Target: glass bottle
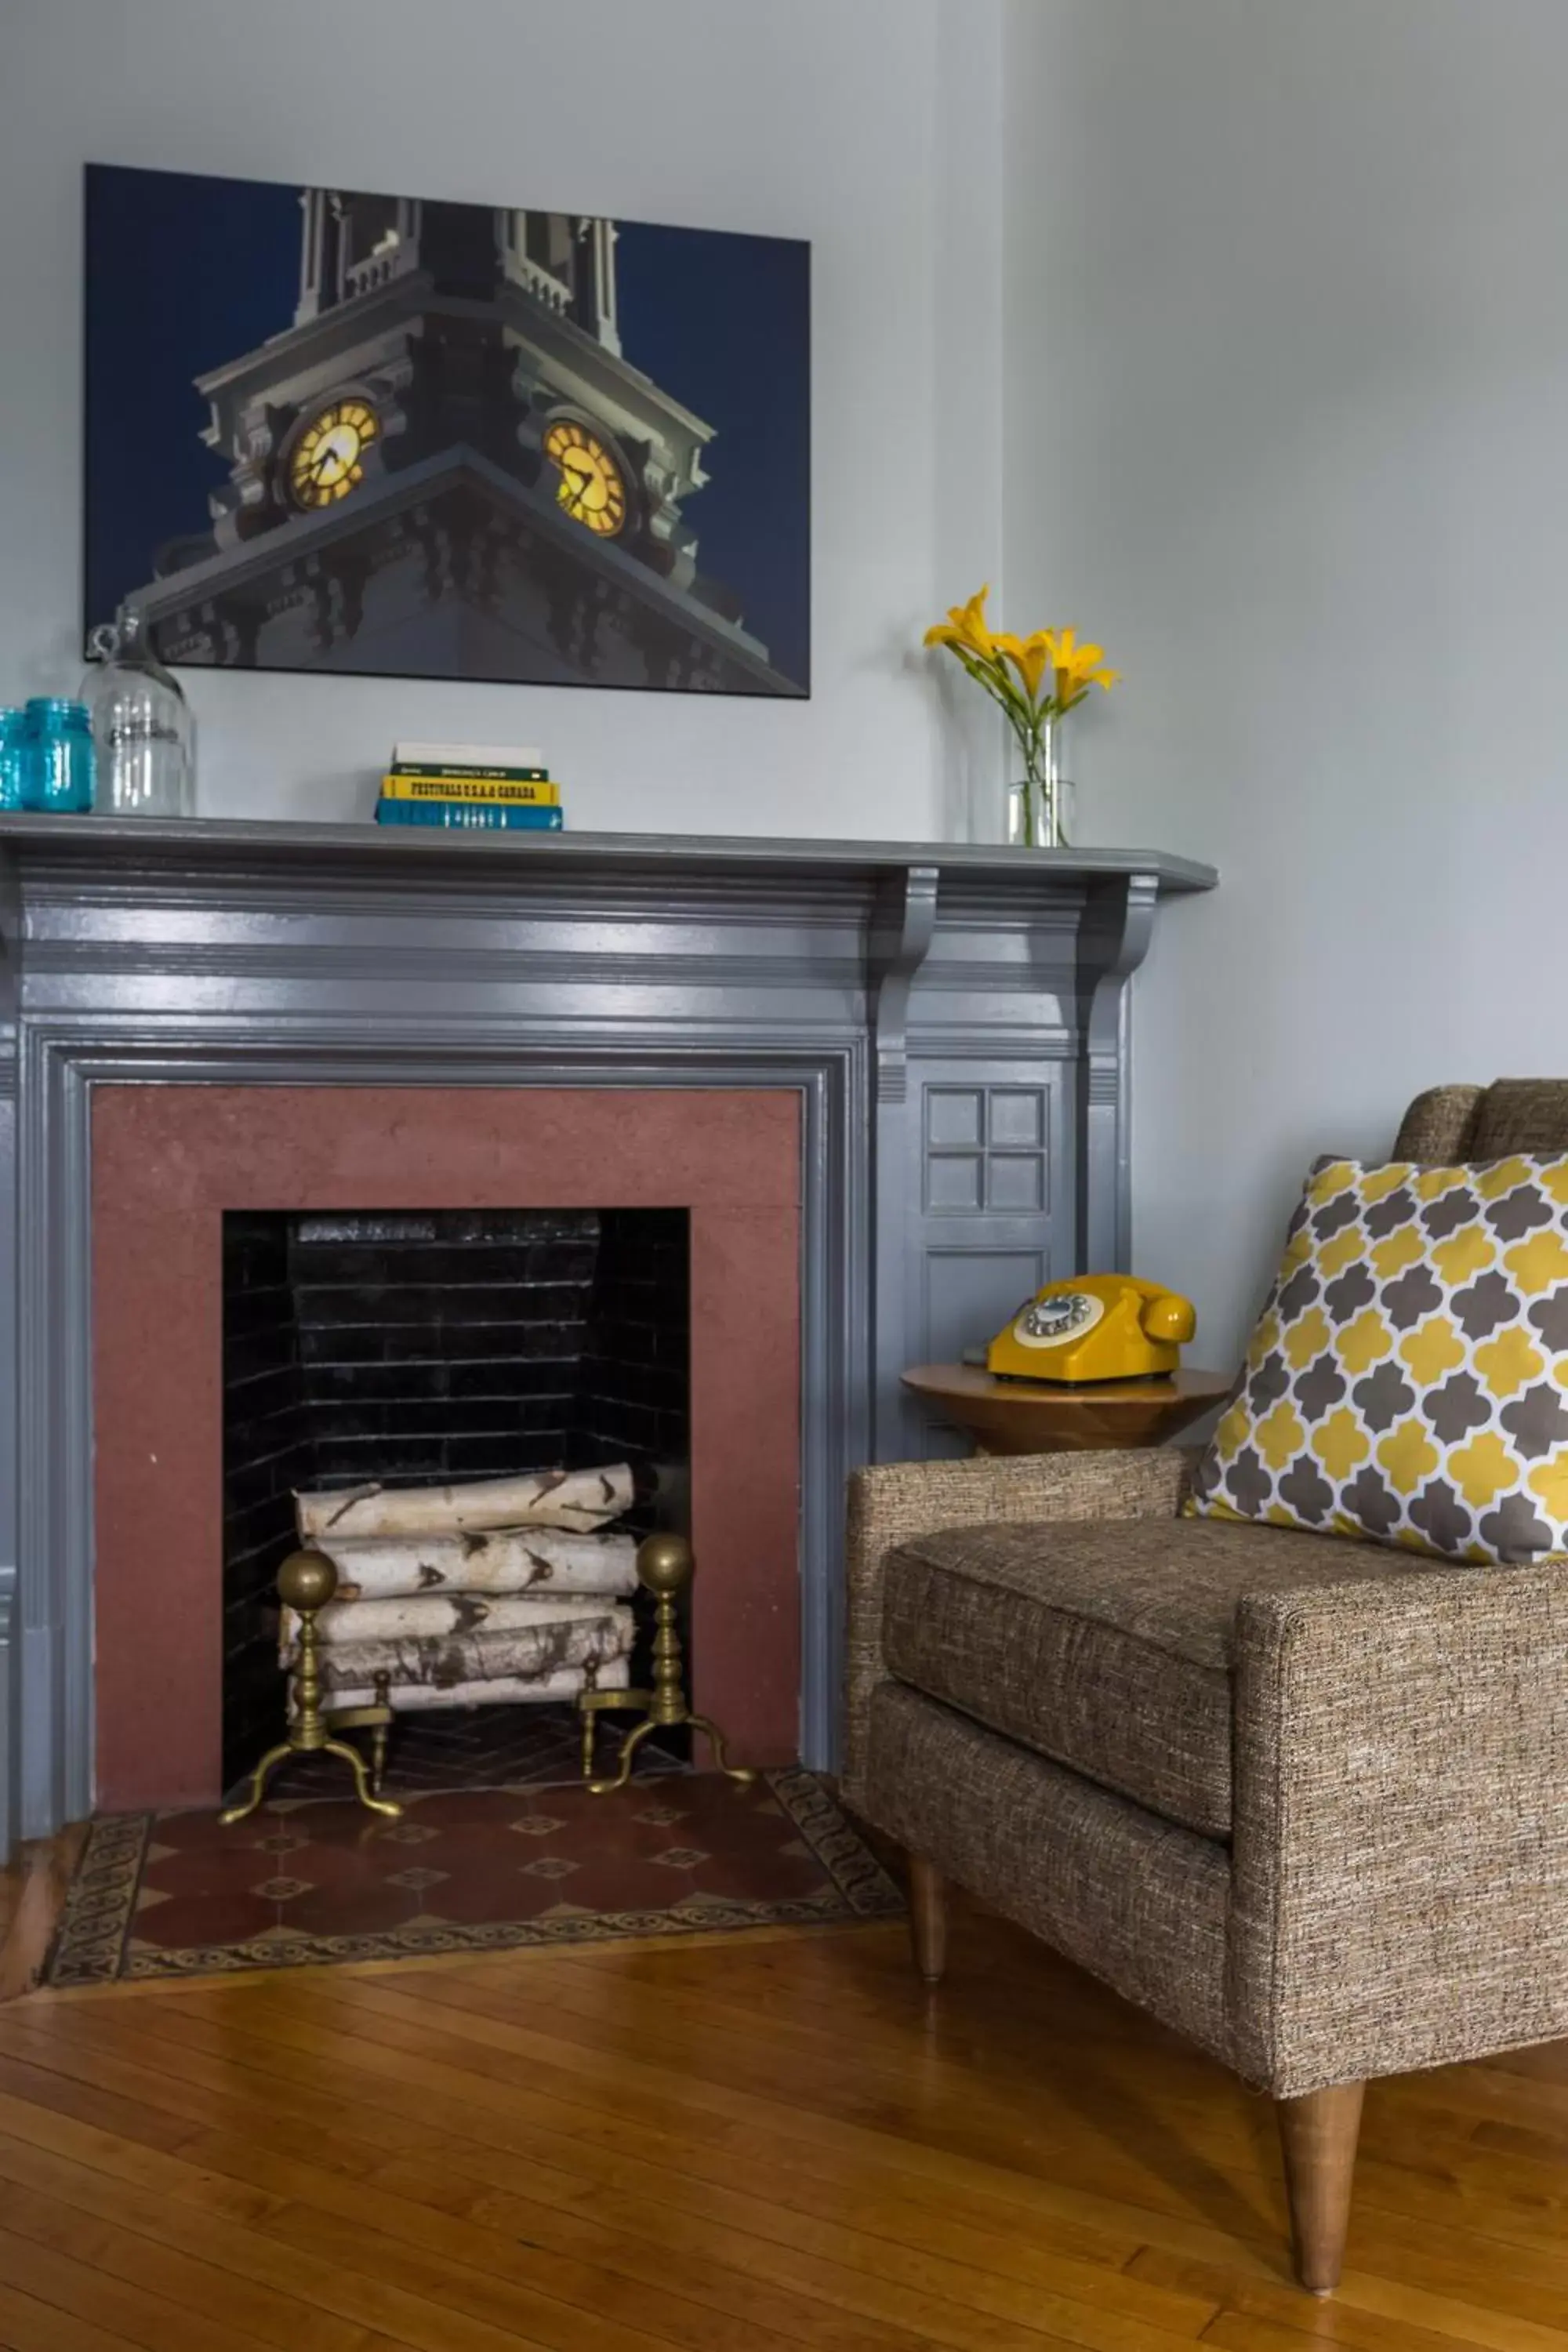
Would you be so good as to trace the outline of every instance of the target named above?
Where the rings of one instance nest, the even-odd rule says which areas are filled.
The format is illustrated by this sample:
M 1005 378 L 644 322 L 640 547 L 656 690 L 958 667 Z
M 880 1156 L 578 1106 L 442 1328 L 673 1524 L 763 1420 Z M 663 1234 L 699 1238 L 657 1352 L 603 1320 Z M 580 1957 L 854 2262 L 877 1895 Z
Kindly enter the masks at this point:
M 50 814 L 87 813 L 93 808 L 95 759 L 89 711 L 84 702 L 45 697 L 32 698 L 26 703 L 22 779 L 23 806 L 33 811 Z
M 19 707 L 0 708 L 0 813 L 20 810 L 23 805 L 23 779 L 24 748 L 26 736 L 26 721 L 25 710 Z
M 84 680 L 83 694 L 90 705 L 99 766 L 98 808 L 104 813 L 177 818 L 190 816 L 195 811 L 195 744 L 192 714 L 181 688 L 158 658 L 141 612 L 126 606 L 115 621 L 94 629 L 89 645 L 95 662 Z

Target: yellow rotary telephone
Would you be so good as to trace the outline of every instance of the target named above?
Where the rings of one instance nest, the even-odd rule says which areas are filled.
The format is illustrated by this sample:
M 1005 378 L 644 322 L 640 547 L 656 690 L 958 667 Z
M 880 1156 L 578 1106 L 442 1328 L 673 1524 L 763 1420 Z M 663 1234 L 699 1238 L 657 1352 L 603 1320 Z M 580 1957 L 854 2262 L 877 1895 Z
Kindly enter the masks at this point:
M 1191 1302 L 1158 1285 L 1124 1275 L 1079 1276 L 1049 1284 L 1026 1302 L 987 1348 L 985 1367 L 993 1375 L 1014 1379 L 1079 1383 L 1154 1377 L 1177 1370 L 1180 1344 L 1193 1338 L 1197 1318 Z

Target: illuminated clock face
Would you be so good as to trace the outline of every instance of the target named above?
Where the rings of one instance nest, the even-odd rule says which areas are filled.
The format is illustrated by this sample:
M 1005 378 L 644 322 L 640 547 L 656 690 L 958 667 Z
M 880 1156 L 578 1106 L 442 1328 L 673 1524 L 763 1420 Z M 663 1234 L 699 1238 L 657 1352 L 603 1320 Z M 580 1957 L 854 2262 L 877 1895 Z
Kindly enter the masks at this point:
M 346 497 L 363 480 L 365 451 L 380 431 L 374 410 L 362 399 L 351 397 L 335 401 L 313 415 L 293 447 L 288 461 L 289 488 L 295 503 L 303 509 L 322 509 Z
M 627 509 L 626 487 L 616 462 L 598 438 L 584 426 L 571 419 L 559 419 L 549 428 L 544 444 L 545 453 L 559 470 L 561 478 L 556 495 L 558 503 L 567 514 L 596 535 L 608 537 L 617 534 L 625 524 Z

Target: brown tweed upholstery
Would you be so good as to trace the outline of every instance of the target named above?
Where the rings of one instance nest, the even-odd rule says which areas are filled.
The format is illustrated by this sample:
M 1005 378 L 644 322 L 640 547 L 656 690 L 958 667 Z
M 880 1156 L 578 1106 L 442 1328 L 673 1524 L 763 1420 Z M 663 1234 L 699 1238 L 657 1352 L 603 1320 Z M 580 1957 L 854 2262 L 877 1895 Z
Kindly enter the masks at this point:
M 1415 1097 L 1405 1114 L 1389 1158 L 1435 1165 L 1456 1164 L 1477 1155 L 1468 1147 L 1485 1089 L 1478 1086 L 1450 1085 L 1432 1088 Z
M 1111 1453 L 1058 1454 L 965 1462 L 882 1465 L 860 1471 L 850 1480 L 847 1551 L 847 1620 L 845 1688 L 844 1783 L 853 1803 L 865 1759 L 870 1697 L 884 1675 L 882 1580 L 886 1559 L 909 1538 L 932 1530 L 1032 1519 L 1117 1520 L 1146 1516 L 1171 1517 L 1178 1511 L 1197 1454 L 1190 1449 L 1153 1448 Z
M 1228 2063 L 1237 2063 L 1225 2015 L 1228 1872 L 1226 1851 L 1101 1791 L 1082 1778 L 895 1684 L 883 1684 L 873 1700 L 864 1811 L 879 1826 L 1135 2002 Z
M 1468 1138 L 1468 1159 L 1502 1158 L 1513 1152 L 1554 1153 L 1568 1150 L 1568 1081 L 1505 1079 L 1495 1082 L 1483 1096 Z
M 1258 1527 L 1174 1520 L 1191 1471 L 1189 1454 L 1158 1450 L 877 1467 L 851 1482 L 846 1794 L 875 1824 L 1280 2098 L 1568 2034 L 1568 1559 L 1500 1570 L 1447 1567 Z M 1434 1162 L 1568 1148 L 1568 1085 L 1507 1080 L 1491 1088 L 1438 1087 L 1410 1106 L 1394 1156 Z M 1231 1764 L 1226 1780 L 1218 1696 L 1228 1683 Z M 1180 1528 L 1196 1526 L 1227 1547 L 1186 1550 Z
M 1237 1797 L 1228 2004 L 1241 2071 L 1280 2094 L 1461 2060 L 1568 2033 L 1568 1561 L 1524 1569 L 1419 1569 L 1380 1584 L 1259 1596 L 1243 1602 L 1237 1631 Z
M 1568 1080 L 1502 1079 L 1487 1087 L 1457 1085 L 1436 1087 L 1416 1097 L 1405 1114 L 1390 1158 L 1436 1164 L 1458 1163 L 1521 1152 L 1552 1153 L 1568 1150 Z
M 883 1635 L 886 1669 L 896 1678 L 1173 1822 L 1210 1837 L 1228 1838 L 1232 1814 L 1232 1631 L 1241 1598 L 1339 1581 L 1378 1581 L 1412 1573 L 1403 1555 L 1370 1546 L 1327 1545 L 1316 1535 L 1200 1519 L 1138 1519 L 1115 1526 L 1069 1521 L 948 1530 L 916 1538 L 890 1555 L 886 1567 Z

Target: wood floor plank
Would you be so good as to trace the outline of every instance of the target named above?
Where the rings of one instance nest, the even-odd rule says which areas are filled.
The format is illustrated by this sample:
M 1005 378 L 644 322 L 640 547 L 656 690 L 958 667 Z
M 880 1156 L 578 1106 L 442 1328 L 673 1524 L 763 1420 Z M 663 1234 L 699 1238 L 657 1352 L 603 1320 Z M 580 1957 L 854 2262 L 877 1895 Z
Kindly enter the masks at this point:
M 392 2159 L 374 2144 L 376 2111 L 357 2101 L 346 2110 L 372 2137 L 307 2142 L 310 2158 L 368 2182 L 378 2211 L 386 2194 L 428 2205 L 437 2211 L 482 2222 L 547 2253 L 637 2282 L 641 2307 L 654 2314 L 671 2290 L 745 2323 L 747 2346 L 767 2352 L 771 2325 L 802 2342 L 854 2352 L 899 2352 L 915 2340 L 899 2331 L 845 2322 L 834 2305 L 773 2287 L 760 2291 L 745 2269 L 732 2266 L 735 2229 L 712 2208 L 721 2192 L 710 2189 L 704 2214 L 689 2216 L 690 2191 L 677 2186 L 673 2210 L 648 2199 L 605 2198 L 607 2182 L 575 2177 L 538 2159 L 518 2163 L 478 2140 L 437 2140 L 423 2160 Z M 1211 2306 L 1121 2279 L 1112 2272 L 1104 2284 L 1112 2305 L 1166 2326 L 1205 2319 Z M 299 2154 L 301 2143 L 291 2121 L 258 2116 L 236 2087 L 235 2108 L 246 2117 L 247 2147 L 285 2156 Z M 742 2221 L 773 2231 L 773 2209 L 756 2198 L 732 2200 Z M 220 2145 L 198 2136 L 185 2148 L 189 2159 L 222 2167 Z M 684 2339 L 695 2346 L 709 2337 L 689 2311 L 677 2315 Z M 151 2095 L 181 2105 L 179 2085 L 148 2075 Z M 880 2259 L 895 2276 L 907 2266 L 895 2249 L 870 2249 L 872 2269 Z M 73 2046 L 55 2053 L 64 2065 L 92 2064 L 93 2059 Z M 668 2189 L 668 2176 L 647 2164 L 626 2168 Z M 859 2242 L 849 2231 L 838 2231 L 839 2248 L 851 2262 Z M 984 2305 L 997 2293 L 980 2276 L 972 2282 Z M 509 2247 L 484 2249 L 488 2263 L 509 2260 Z M 1016 2308 L 1028 2299 L 1005 2286 L 999 2293 Z
M 9 1864 L 0 1867 L 0 2005 L 31 1991 L 38 1981 L 87 1833 L 87 1824 L 79 1822 L 50 1839 L 24 1843 Z
M 1206 2060 L 1011 1929 L 961 1913 L 951 1979 L 932 2000 L 911 1979 L 901 1927 L 458 1957 L 418 1967 L 307 1970 L 130 1988 L 136 1997 L 27 1995 L 0 2011 L 0 2352 L 1568 2352 L 1568 2048 L 1373 2086 L 1344 2284 L 1327 2304 L 1303 2296 L 1288 2278 L 1283 2199 L 1270 2110 Z
M 202 2331 L 197 2341 L 210 2348 L 218 2330 L 226 2352 L 239 2352 L 252 2345 L 278 2347 L 278 2352 L 398 2352 L 391 2338 L 345 2327 L 290 2295 L 282 2294 L 223 2267 L 104 2220 L 95 2211 L 24 2188 L 12 2179 L 5 2184 L 4 2208 L 5 2227 L 108 2275 L 142 2288 L 194 2316 Z
M 211 2324 L 162 2296 L 110 2275 L 85 2260 L 78 2243 L 56 2248 L 0 2224 L 0 2281 L 49 2306 L 110 2331 L 150 2352 L 212 2352 Z M 225 2321 L 225 2352 L 266 2352 L 258 2340 Z
M 986 2196 L 1004 2209 L 1005 2228 L 1026 2224 L 1036 2232 L 1097 2231 L 1142 2242 L 1150 2234 L 1182 2250 L 1207 2253 L 1232 2242 L 1219 2228 L 1065 2187 L 1049 2177 L 986 2165 L 888 2129 L 874 2131 L 818 2113 L 812 2131 L 799 2111 L 719 2092 L 717 2113 L 703 2081 L 683 2076 L 668 2078 L 663 2097 L 638 2084 L 636 2107 L 641 2127 L 666 2133 L 700 2171 L 702 2152 L 718 2143 L 745 2161 L 759 2145 L 794 2167 L 814 2166 L 859 2177 L 867 2164 L 894 2168 L 901 2185 L 931 2197 Z M 542 2082 L 572 2127 L 625 2135 L 626 2095 L 616 2069 L 590 2078 L 576 2064 L 555 2069 L 537 2053 L 552 2045 L 537 2035 L 520 2058 L 512 2029 L 455 2012 L 455 2042 L 435 2042 L 422 2011 L 405 2016 L 395 1995 L 373 2007 L 356 2001 L 338 2007 L 326 1993 L 307 2020 L 290 2004 L 247 2003 L 246 2019 L 313 2064 L 352 2046 L 357 2063 L 442 2102 L 478 2100 L 494 2109 L 498 2130 L 509 2132 L 519 2107 L 535 2095 L 529 2085 Z M 1221 2182 L 1229 2228 L 1261 2240 L 1279 2239 L 1279 2220 L 1237 2198 Z M 1153 2195 L 1180 2205 L 1180 2192 L 1155 2183 Z
M 1315 2341 L 1350 2347 L 1350 2352 L 1478 2352 L 1473 2340 L 1425 2329 L 1365 2310 L 1340 2296 L 1308 2300 L 1293 2284 L 1227 2272 L 1220 2265 L 1168 2254 L 1155 2248 L 1142 2249 L 1131 2267 L 1138 2276 L 1213 2296 L 1220 2311 L 1310 2333 Z
M 671 2204 L 683 2220 L 691 2212 L 699 2186 L 682 2164 L 707 2159 L 700 2189 L 701 2219 L 721 2254 L 721 2230 L 740 2230 L 893 2275 L 906 2275 L 912 2258 L 935 2284 L 935 2256 L 949 2264 L 942 2283 L 961 2300 L 995 2295 L 987 2274 L 1104 2303 L 1168 2329 L 1194 2334 L 1215 2308 L 1202 2298 L 1151 2297 L 1115 2275 L 1139 2243 L 1131 2231 L 1120 2240 L 1065 2224 L 1021 2237 L 1008 2215 L 986 2214 L 984 2228 L 944 2210 L 867 2190 L 865 2175 L 825 2183 L 805 2169 L 760 2165 L 751 2151 L 738 2163 L 722 2150 L 681 2148 L 639 2122 L 636 2137 L 648 2153 L 630 2152 L 623 2121 L 605 2144 L 585 2142 L 554 2119 L 534 2135 L 520 2135 L 508 2115 L 507 2147 L 526 2153 L 527 2162 L 478 2140 L 445 2137 L 431 2149 L 436 2160 L 407 2170 L 395 2163 L 377 2177 L 388 2182 L 438 2176 L 444 2193 L 457 2184 L 468 2198 L 500 2186 L 525 2194 L 530 2205 L 512 2219 L 534 2236 L 548 2226 L 540 2204 L 577 2214 L 588 2204 L 613 2211 L 625 2231 L 640 2232 L 655 2249 L 669 2247 Z M 345 2110 L 364 2113 L 366 2078 L 345 2076 L 340 2065 L 333 2077 L 343 2085 Z M 416 2102 L 429 2129 L 435 2119 L 427 2103 Z M 91 2065 L 78 2053 L 65 2053 L 62 2063 Z M 137 2045 L 144 2058 L 154 2045 L 142 2034 Z
M 352 2322 L 342 2302 L 311 2301 L 310 2275 L 268 2240 L 214 2218 L 210 2210 L 185 2205 L 34 2142 L 17 2142 L 0 2132 L 0 2182 L 22 2215 L 34 2210 L 27 2198 L 50 2200 L 72 2215 L 87 2215 L 109 2226 L 111 2246 L 138 2242 L 151 2249 L 156 2272 L 166 2281 L 191 2281 L 191 2263 L 217 2273 L 220 2292 L 250 2290 L 230 2305 L 264 2341 L 276 2341 L 296 2352 L 411 2352 L 409 2339 Z M 167 2283 L 159 2290 L 202 2309 L 192 2291 L 178 2298 Z
M 1268 2239 L 1279 2231 L 1277 2167 L 1249 2171 L 1256 2187 L 1244 2188 L 1241 2170 L 1217 2168 L 1189 2144 L 1106 2089 L 1094 2114 L 1080 2100 L 1056 2106 L 1053 2086 L 1009 2074 L 980 2114 L 972 2096 L 927 2097 L 918 2080 L 904 2099 L 841 2109 L 822 2095 L 807 2108 L 770 2090 L 737 2089 L 725 2067 L 711 2068 L 698 2046 L 680 2067 L 666 2063 L 667 2045 L 654 2039 L 661 2063 L 651 2063 L 623 2040 L 611 2054 L 594 2038 L 521 2022 L 503 1995 L 465 1992 L 459 2001 L 437 1984 L 437 1998 L 416 2000 L 388 1986 L 346 1988 L 332 2013 L 333 2029 L 383 2041 L 401 2023 L 408 2048 L 427 2042 L 433 2008 L 442 2011 L 445 2030 L 472 2045 L 466 2063 L 495 2072 L 511 2068 L 510 2080 L 539 2083 L 574 2103 L 617 2109 L 627 2088 L 634 2085 L 640 2108 L 672 2129 L 710 2128 L 713 2116 L 769 2131 L 817 2162 L 825 2150 L 895 2164 L 948 2186 L 972 2161 L 1012 2192 L 1026 2178 L 1052 2181 L 1067 2172 L 1117 2201 L 1184 2216 L 1205 2205 L 1229 2232 Z M 1237 2097 L 1237 2085 L 1216 2073 L 1216 2098 Z
M 74 2312 L 37 2298 L 0 2279 L 0 2343 L 7 2352 L 134 2352 L 132 2339 L 111 2333 Z
M 448 2300 L 472 2316 L 527 2323 L 530 2339 L 572 2347 L 626 2346 L 630 2352 L 650 2352 L 655 2340 L 692 2347 L 694 2352 L 784 2352 L 784 2338 L 743 2326 L 716 2326 L 702 2307 L 620 2279 L 613 2273 L 514 2242 L 517 2216 L 508 2213 L 502 2229 L 460 2221 L 381 2189 L 373 2198 L 312 2165 L 268 2152 L 253 2134 L 229 2139 L 205 2131 L 192 2137 L 184 2161 L 268 2192 L 289 2206 L 264 2218 L 259 2226 L 331 2260 L 352 2243 L 353 2258 L 414 2293 L 435 2295 L 439 2274 Z M 961 2352 L 1037 2352 L 1045 2342 L 1081 2344 L 1103 2352 L 1157 2352 L 1176 2339 L 1143 2320 L 1073 2304 L 1062 2295 L 1027 2290 L 1031 2319 L 1015 2324 L 1004 2307 L 1026 2293 L 980 2280 L 981 2304 L 973 2308 L 935 2292 L 931 2279 L 907 2278 L 915 2258 L 906 2257 L 900 2275 L 885 2277 L 732 2234 L 722 2251 L 732 2266 L 784 2292 L 798 2289 L 891 2332 L 888 2352 L 917 2352 L 921 2344 L 947 2344 Z M 712 2227 L 695 2221 L 684 2233 L 679 2210 L 661 2216 L 662 2234 L 676 2248 L 702 2254 Z M 1158 2303 L 1160 2291 L 1135 2285 L 1126 2292 Z M 570 2311 L 554 2308 L 555 2298 L 571 2298 Z M 632 2325 L 640 2309 L 648 2334 Z
M 157 2215 L 142 2214 L 153 2235 L 163 2235 L 165 2204 L 189 2204 L 206 2216 L 213 2239 L 236 2266 L 279 2284 L 291 2281 L 324 2309 L 400 2338 L 416 2352 L 496 2352 L 522 2344 L 532 2352 L 553 2352 L 538 2336 L 496 2326 L 447 2302 L 437 2302 L 387 2280 L 375 2266 L 376 2246 L 341 2247 L 325 2261 L 298 2243 L 300 2217 L 286 2199 L 251 2190 L 180 2162 L 33 2108 L 18 2117 L 15 2102 L 0 2098 L 0 2131 L 16 2128 L 18 2138 L 49 2155 L 65 2148 L 87 2168 L 138 2188 L 156 2189 Z M 243 2214 L 250 2227 L 236 2227 L 234 2215 Z

